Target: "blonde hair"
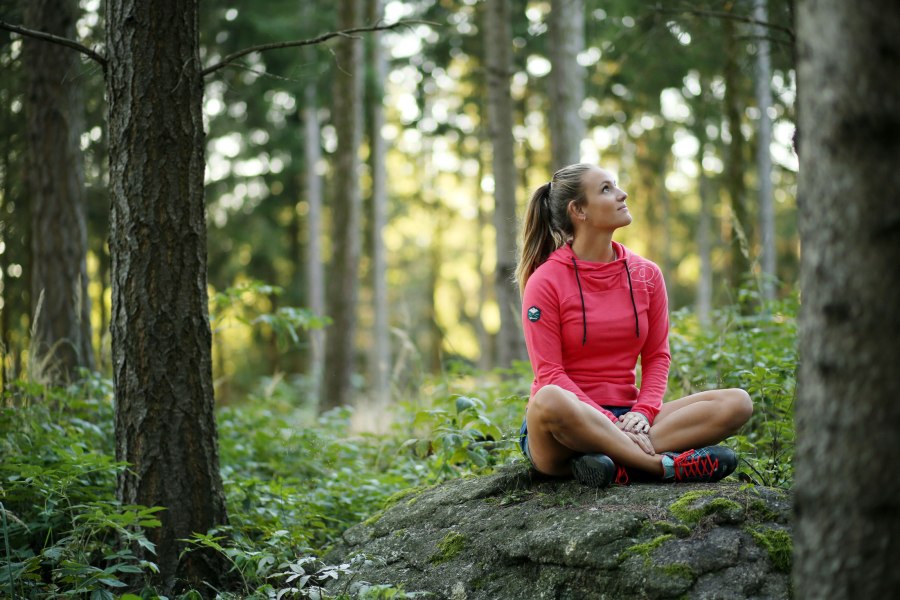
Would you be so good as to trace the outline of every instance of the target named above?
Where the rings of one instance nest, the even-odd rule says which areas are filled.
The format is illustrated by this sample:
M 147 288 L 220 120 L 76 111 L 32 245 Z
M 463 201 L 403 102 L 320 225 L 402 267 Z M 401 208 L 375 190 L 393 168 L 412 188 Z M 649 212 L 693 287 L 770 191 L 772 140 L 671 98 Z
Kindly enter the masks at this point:
M 585 198 L 583 183 L 584 173 L 596 167 L 586 163 L 578 163 L 561 168 L 556 171 L 549 182 L 539 187 L 533 194 L 528 204 L 523 224 L 520 253 L 515 276 L 522 294 L 528 279 L 538 267 L 548 258 L 550 254 L 571 239 L 574 234 L 574 227 L 568 212 L 568 206 L 571 201 L 575 201 L 577 205 L 583 205 Z

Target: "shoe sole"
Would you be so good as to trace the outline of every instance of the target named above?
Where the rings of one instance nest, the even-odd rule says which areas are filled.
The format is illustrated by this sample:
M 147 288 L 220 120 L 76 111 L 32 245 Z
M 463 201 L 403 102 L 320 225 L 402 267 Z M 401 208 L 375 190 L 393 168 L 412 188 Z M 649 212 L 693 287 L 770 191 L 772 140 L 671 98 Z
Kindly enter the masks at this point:
M 580 483 L 587 486 L 598 488 L 604 488 L 610 485 L 615 474 L 615 468 L 611 460 L 604 455 L 605 462 L 600 459 L 589 455 L 574 459 L 571 464 L 574 477 Z M 609 468 L 604 465 L 608 460 Z

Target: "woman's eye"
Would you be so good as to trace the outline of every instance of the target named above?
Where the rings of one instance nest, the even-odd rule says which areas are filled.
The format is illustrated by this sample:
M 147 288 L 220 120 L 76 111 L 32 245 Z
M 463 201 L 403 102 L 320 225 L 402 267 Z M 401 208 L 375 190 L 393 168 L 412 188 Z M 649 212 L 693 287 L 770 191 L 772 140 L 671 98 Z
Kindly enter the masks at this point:
M 608 192 L 611 188 L 608 186 L 604 186 L 603 188 L 603 192 Z

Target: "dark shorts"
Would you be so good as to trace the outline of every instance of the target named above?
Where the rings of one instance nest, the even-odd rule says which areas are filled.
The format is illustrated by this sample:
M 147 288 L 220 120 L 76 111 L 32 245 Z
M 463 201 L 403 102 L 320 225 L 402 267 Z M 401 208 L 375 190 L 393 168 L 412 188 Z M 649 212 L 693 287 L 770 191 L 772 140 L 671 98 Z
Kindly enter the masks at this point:
M 533 462 L 531 458 L 528 443 L 528 438 L 527 421 L 524 417 L 520 430 L 520 439 L 519 441 L 521 450 L 523 453 L 533 465 Z M 617 417 L 625 414 L 631 410 L 631 407 L 611 406 L 603 406 L 602 408 L 611 412 Z

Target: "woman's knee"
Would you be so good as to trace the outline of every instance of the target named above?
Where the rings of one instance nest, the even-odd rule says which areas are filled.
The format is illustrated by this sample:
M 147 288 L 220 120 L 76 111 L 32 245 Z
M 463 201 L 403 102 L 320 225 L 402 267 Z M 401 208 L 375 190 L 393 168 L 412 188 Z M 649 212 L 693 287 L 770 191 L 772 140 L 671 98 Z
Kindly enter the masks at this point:
M 728 408 L 728 416 L 734 429 L 737 429 L 744 425 L 750 418 L 753 412 L 753 405 L 751 397 L 745 390 L 738 388 L 731 388 L 733 389 L 722 390 L 724 399 Z
M 577 408 L 578 399 L 570 392 L 556 385 L 546 385 L 539 389 L 530 399 L 528 409 L 529 428 L 533 427 L 532 422 L 547 425 L 563 422 L 573 417 Z

